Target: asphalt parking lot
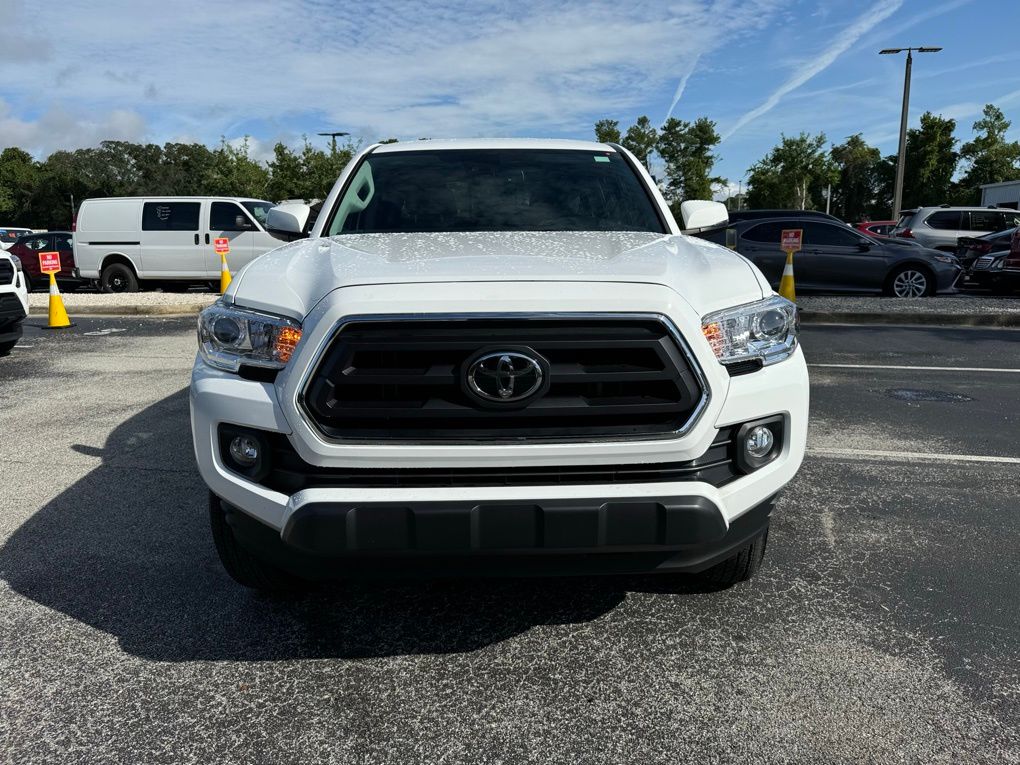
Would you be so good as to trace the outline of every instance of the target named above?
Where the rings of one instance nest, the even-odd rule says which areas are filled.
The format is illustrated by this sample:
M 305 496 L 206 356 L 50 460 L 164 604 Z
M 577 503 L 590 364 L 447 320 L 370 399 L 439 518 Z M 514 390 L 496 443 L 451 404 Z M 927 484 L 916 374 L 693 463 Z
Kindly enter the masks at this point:
M 690 580 L 665 577 L 357 583 L 290 601 L 260 599 L 230 582 L 218 563 L 207 528 L 205 492 L 191 452 L 186 388 L 194 352 L 194 319 L 96 318 L 57 333 L 30 326 L 21 345 L 0 365 L 0 758 L 7 762 L 338 762 L 644 763 L 657 762 L 1020 762 L 1020 444 L 1020 334 L 1019 330 L 807 326 L 802 336 L 812 375 L 812 423 L 806 464 L 779 504 L 764 569 L 752 583 L 714 592 Z

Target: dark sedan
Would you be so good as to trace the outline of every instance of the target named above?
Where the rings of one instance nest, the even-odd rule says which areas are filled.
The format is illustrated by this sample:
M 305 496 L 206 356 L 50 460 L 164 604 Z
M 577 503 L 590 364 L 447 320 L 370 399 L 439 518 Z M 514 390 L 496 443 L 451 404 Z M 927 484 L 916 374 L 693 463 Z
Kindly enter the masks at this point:
M 976 237 L 961 237 L 957 239 L 956 255 L 962 267 L 969 270 L 979 258 L 995 253 L 1008 251 L 1013 233 L 1017 228 L 1011 228 L 1006 230 L 991 233 Z
M 736 232 L 736 250 L 756 264 L 774 288 L 778 288 L 786 257 L 780 246 L 781 234 L 784 229 L 803 229 L 802 249 L 793 257 L 797 292 L 878 292 L 897 297 L 918 297 L 953 291 L 962 270 L 955 256 L 926 248 L 896 246 L 854 230 L 844 224 L 836 224 L 813 217 L 800 219 L 749 220 L 701 232 L 696 235 L 726 245 L 728 228 Z

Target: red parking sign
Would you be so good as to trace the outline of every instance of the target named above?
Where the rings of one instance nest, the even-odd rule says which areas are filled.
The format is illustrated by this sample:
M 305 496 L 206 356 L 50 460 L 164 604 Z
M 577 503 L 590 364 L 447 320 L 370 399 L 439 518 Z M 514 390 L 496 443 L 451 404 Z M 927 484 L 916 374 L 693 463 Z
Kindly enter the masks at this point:
M 40 271 L 45 274 L 52 273 L 57 273 L 61 271 L 61 266 L 59 252 L 39 252 Z
M 229 244 L 229 239 L 225 237 L 214 238 L 214 250 L 216 254 L 229 254 L 230 249 Z
M 781 231 L 781 249 L 786 252 L 794 252 L 799 251 L 802 247 L 802 243 L 803 229 L 790 229 Z

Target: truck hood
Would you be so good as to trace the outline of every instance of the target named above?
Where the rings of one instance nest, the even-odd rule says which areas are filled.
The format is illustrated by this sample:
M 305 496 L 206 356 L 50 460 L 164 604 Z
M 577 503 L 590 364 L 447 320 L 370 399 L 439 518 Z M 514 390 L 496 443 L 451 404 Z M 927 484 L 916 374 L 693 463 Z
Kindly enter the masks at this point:
M 764 297 L 756 269 L 738 254 L 705 240 L 678 235 L 620 232 L 471 232 L 346 235 L 299 241 L 274 250 L 253 261 L 235 278 L 226 296 L 240 305 L 302 318 L 330 291 L 349 286 L 406 283 L 515 281 L 618 282 L 658 284 L 671 288 L 702 313 Z

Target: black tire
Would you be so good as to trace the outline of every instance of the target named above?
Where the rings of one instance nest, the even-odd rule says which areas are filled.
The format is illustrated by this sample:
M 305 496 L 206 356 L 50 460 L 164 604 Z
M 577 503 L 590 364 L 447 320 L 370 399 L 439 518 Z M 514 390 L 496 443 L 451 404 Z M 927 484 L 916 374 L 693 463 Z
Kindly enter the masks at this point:
M 105 267 L 101 273 L 100 284 L 103 293 L 115 293 L 138 292 L 139 288 L 138 280 L 132 268 L 124 263 L 114 263 Z
M 933 273 L 924 266 L 909 264 L 898 267 L 891 272 L 887 278 L 884 292 L 887 296 L 904 298 L 913 297 L 929 297 L 935 294 L 935 281 Z
M 768 535 L 768 528 L 748 543 L 732 556 L 700 574 L 703 580 L 715 586 L 726 588 L 751 579 L 761 567 L 767 545 Z
M 214 543 L 221 562 L 227 572 L 235 581 L 243 586 L 269 594 L 296 594 L 307 588 L 307 583 L 253 555 L 236 538 L 227 519 L 227 514 L 220 499 L 210 491 L 209 498 L 210 521 Z
M 0 357 L 8 356 L 12 350 L 17 344 L 19 340 L 14 340 L 12 341 L 7 341 L 0 343 Z

